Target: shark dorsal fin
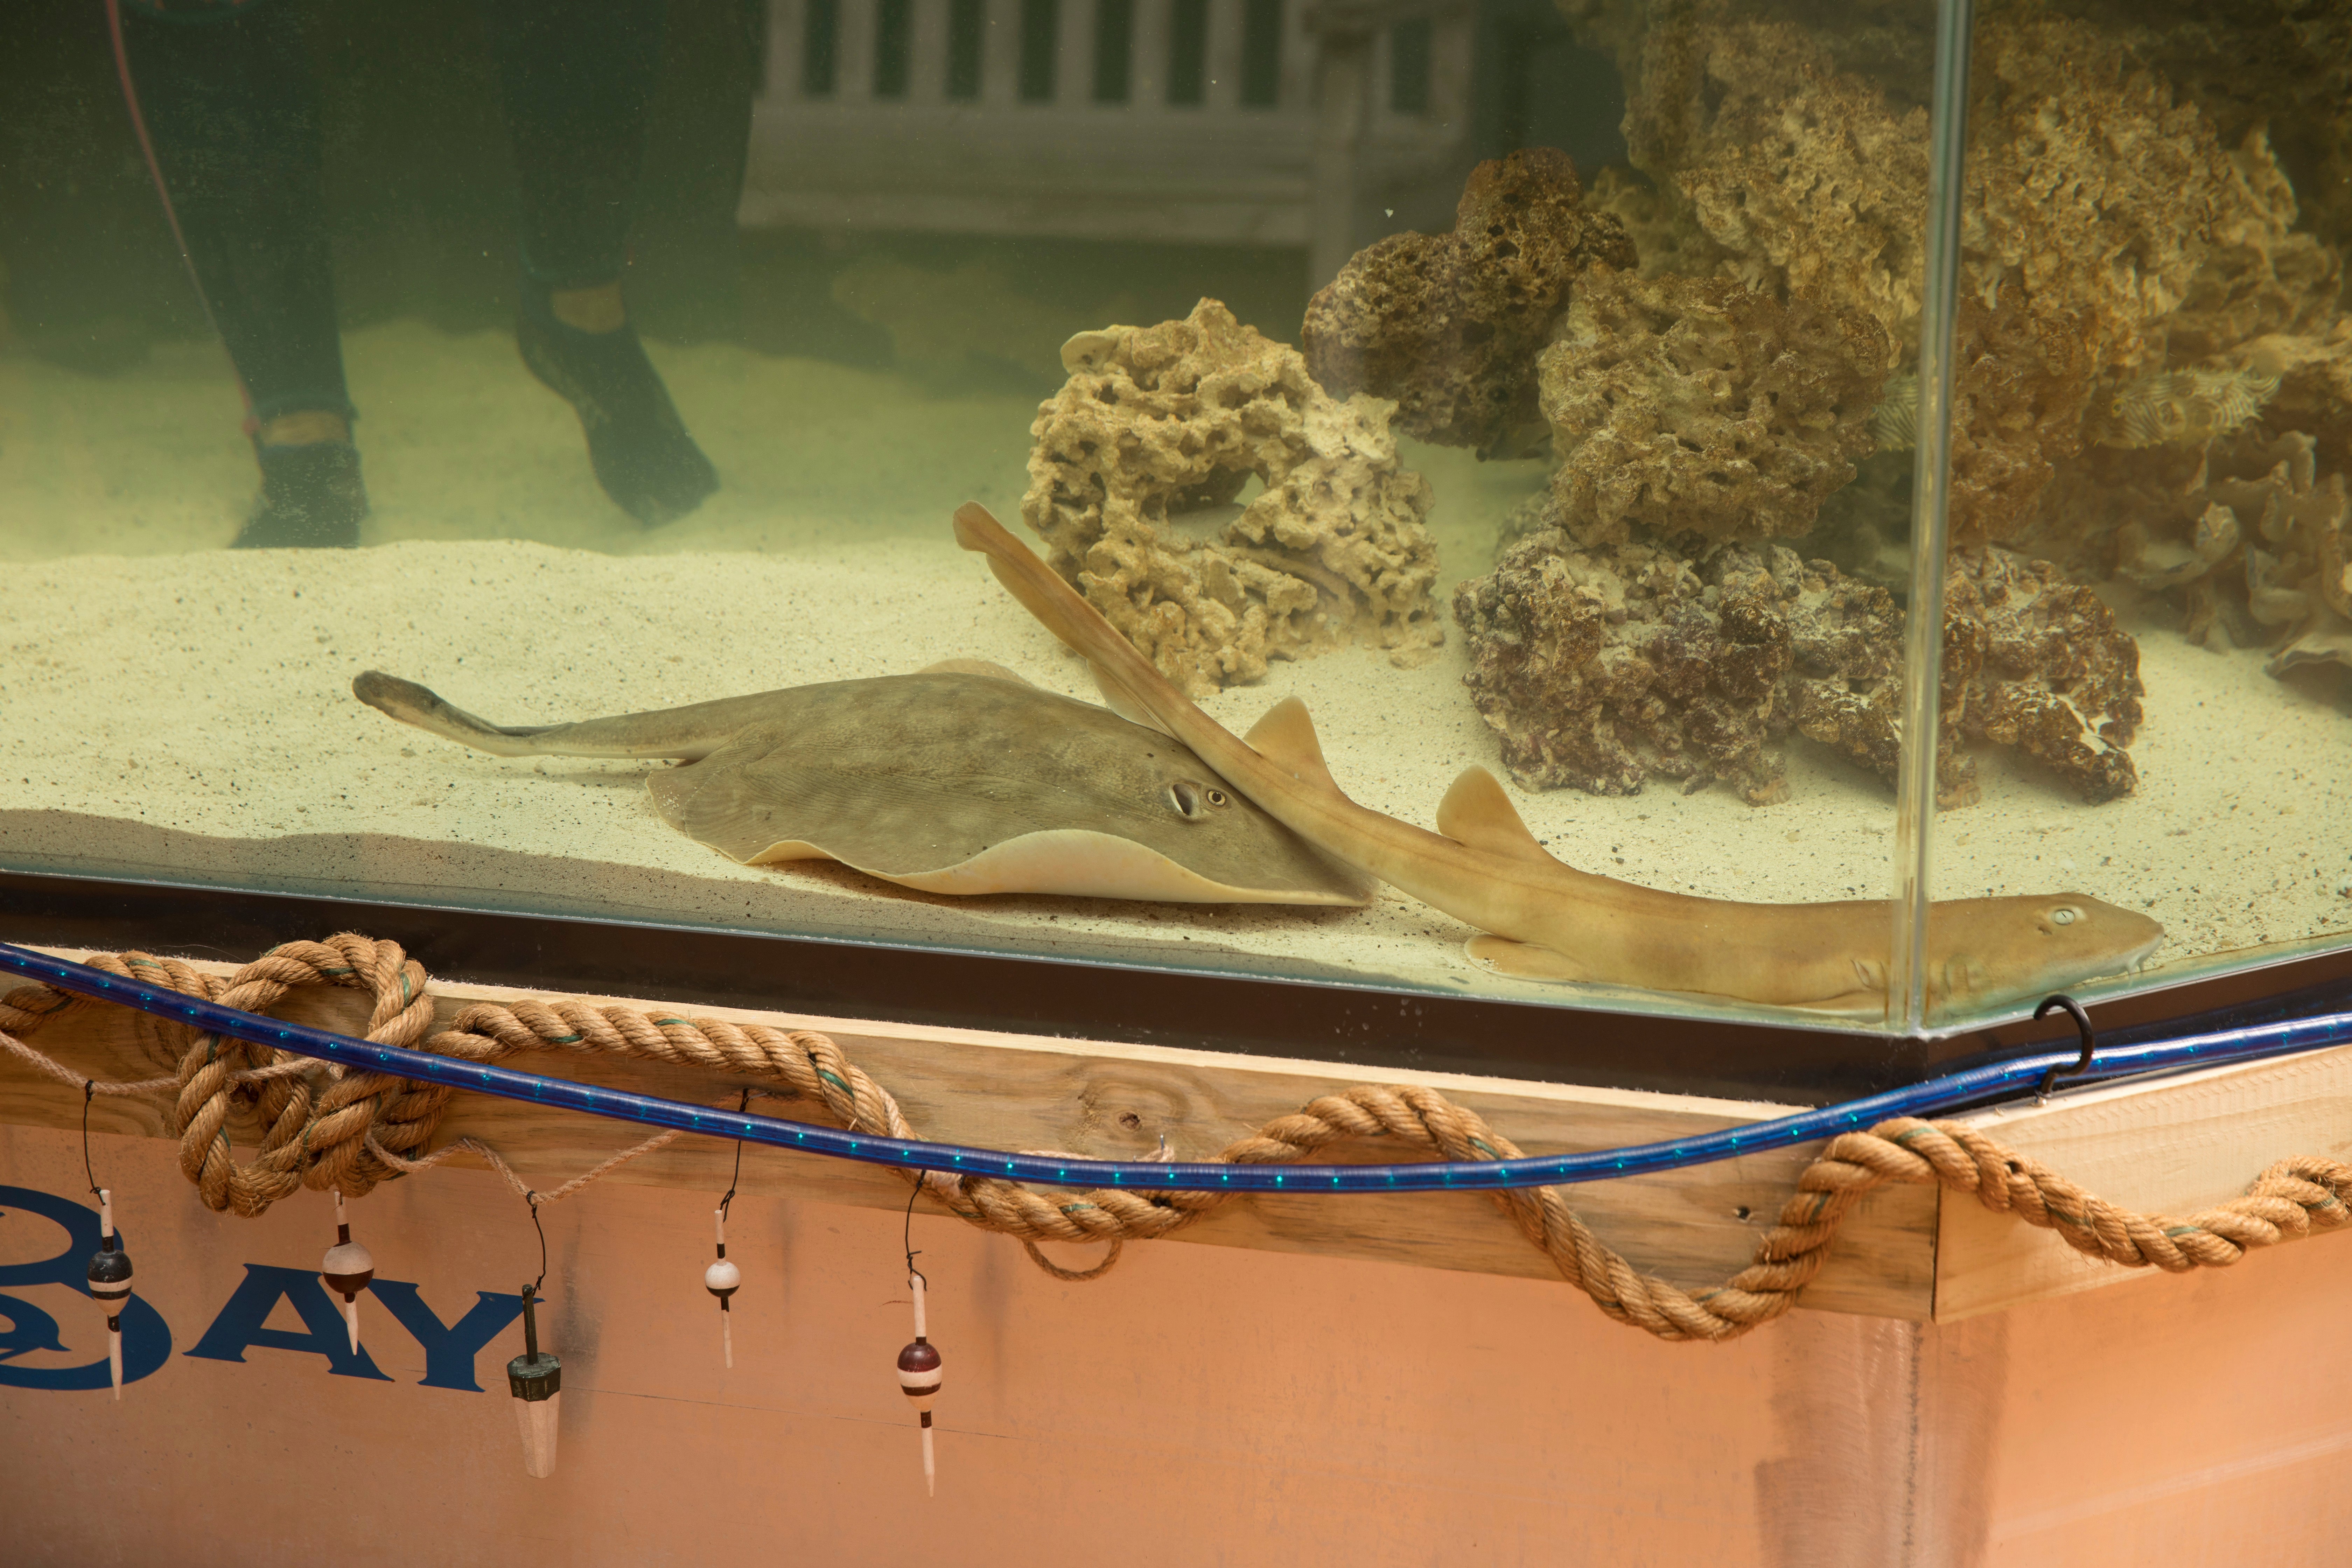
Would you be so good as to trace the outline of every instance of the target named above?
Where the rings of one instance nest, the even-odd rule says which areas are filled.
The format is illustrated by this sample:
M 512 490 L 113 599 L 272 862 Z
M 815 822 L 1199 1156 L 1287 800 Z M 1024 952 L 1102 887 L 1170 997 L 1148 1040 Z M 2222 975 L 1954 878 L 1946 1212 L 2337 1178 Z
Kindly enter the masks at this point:
M 1164 734 L 1170 734 L 1166 725 L 1147 708 L 1132 690 L 1101 665 L 1088 659 L 1087 664 L 1097 688 L 1108 707 L 1115 713 L 1131 722 Z
M 1470 847 L 1522 858 L 1551 859 L 1526 826 L 1498 780 L 1484 767 L 1473 766 L 1464 771 L 1452 784 L 1437 810 L 1437 832 Z
M 1308 710 L 1295 695 L 1276 702 L 1244 736 L 1244 742 L 1266 759 L 1301 781 L 1336 789 L 1336 783 L 1326 763 Z

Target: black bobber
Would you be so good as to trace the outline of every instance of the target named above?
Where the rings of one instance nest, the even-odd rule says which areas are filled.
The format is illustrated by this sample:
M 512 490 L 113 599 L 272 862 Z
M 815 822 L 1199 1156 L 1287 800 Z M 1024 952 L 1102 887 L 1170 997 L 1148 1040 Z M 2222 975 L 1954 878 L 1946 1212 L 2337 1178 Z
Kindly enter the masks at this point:
M 110 1190 L 100 1190 L 100 1204 L 101 1246 L 91 1257 L 87 1268 L 88 1291 L 105 1311 L 109 1340 L 109 1362 L 114 1398 L 120 1401 L 123 1381 L 121 1314 L 132 1293 L 132 1265 L 121 1245 L 113 1224 Z

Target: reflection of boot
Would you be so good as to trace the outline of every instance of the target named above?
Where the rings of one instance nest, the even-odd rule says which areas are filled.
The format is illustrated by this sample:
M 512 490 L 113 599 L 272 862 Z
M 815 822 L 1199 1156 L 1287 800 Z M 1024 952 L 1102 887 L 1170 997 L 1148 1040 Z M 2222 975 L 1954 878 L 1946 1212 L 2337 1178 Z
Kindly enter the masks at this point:
M 719 487 L 716 471 L 688 434 L 632 326 L 597 333 L 571 326 L 555 318 L 547 292 L 525 281 L 517 320 L 517 338 L 523 361 L 536 377 L 572 404 L 581 420 L 596 479 L 614 501 L 643 523 L 660 524 L 690 511 Z
M 255 445 L 262 473 L 261 493 L 257 506 L 232 548 L 352 547 L 358 545 L 360 522 L 369 512 L 356 447 L 345 441 L 320 441 L 296 445 Z

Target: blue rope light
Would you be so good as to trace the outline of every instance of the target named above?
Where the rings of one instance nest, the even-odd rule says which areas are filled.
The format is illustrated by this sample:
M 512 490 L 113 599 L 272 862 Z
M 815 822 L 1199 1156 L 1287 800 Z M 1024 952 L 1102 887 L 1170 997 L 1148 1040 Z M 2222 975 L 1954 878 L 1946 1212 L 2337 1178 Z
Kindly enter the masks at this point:
M 1064 1186 L 1113 1186 L 1151 1191 L 1385 1193 L 1503 1189 L 1582 1183 L 1677 1169 L 1821 1140 L 1900 1116 L 1913 1116 L 2027 1093 L 2051 1068 L 2069 1068 L 2079 1057 L 2076 1045 L 1958 1072 L 1849 1102 L 1692 1136 L 1606 1150 L 1492 1161 L 1335 1165 L 1119 1162 L 1034 1155 L 884 1137 L 728 1111 L 382 1045 L 231 1008 L 0 942 L 0 968 L 81 996 L 123 1005 L 204 1030 L 362 1069 L 617 1120 L 878 1164 Z M 2069 1086 L 2164 1071 L 2251 1061 L 2352 1042 L 2352 1011 L 2101 1047 L 2088 1072 L 2067 1079 Z

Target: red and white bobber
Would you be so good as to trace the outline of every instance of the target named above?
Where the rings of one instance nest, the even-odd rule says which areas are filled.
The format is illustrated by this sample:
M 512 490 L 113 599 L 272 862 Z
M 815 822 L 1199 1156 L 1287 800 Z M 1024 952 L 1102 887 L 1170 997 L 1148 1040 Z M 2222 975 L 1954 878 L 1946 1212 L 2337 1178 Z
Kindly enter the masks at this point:
M 942 1363 L 939 1351 L 928 1342 L 925 1310 L 925 1280 L 919 1272 L 909 1275 L 917 1337 L 899 1352 L 897 1364 L 899 1384 L 919 1415 L 924 1469 L 928 1495 L 935 1495 L 935 1468 L 931 1405 L 942 1384 Z
M 373 1268 L 372 1256 L 364 1246 L 353 1241 L 346 1220 L 342 1195 L 338 1188 L 334 1192 L 338 1241 L 324 1256 L 320 1272 L 324 1282 L 343 1297 L 351 1349 L 356 1354 L 361 1344 L 356 1309 L 356 1295 L 372 1282 Z
M 730 1297 L 740 1285 L 741 1277 L 740 1268 L 728 1258 L 725 1237 L 726 1208 L 723 1205 L 715 1211 L 716 1229 L 716 1261 L 706 1269 L 704 1279 L 705 1289 L 718 1300 L 722 1321 L 722 1342 L 727 1368 L 732 1367 Z
M 87 1271 L 88 1290 L 105 1313 L 109 1338 L 109 1362 L 114 1398 L 120 1401 L 123 1381 L 121 1315 L 132 1293 L 132 1268 L 127 1254 L 119 1244 L 112 1219 L 110 1190 L 100 1190 L 100 1200 L 101 1248 L 90 1257 Z

